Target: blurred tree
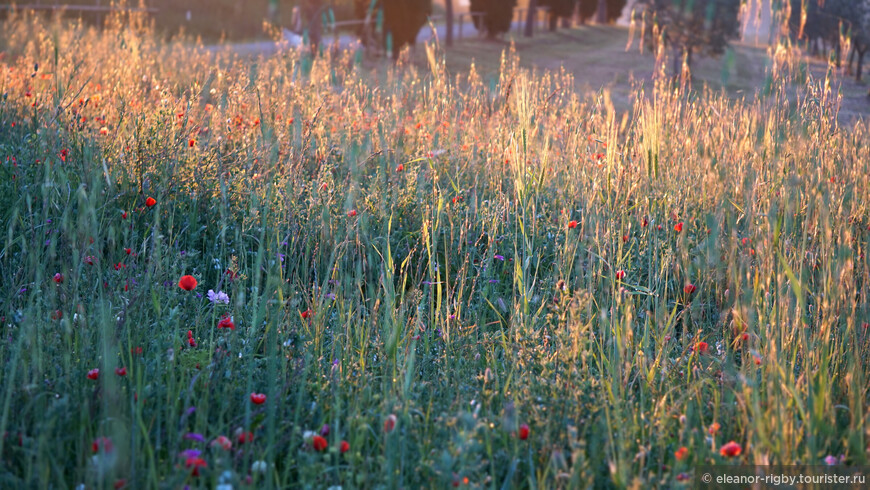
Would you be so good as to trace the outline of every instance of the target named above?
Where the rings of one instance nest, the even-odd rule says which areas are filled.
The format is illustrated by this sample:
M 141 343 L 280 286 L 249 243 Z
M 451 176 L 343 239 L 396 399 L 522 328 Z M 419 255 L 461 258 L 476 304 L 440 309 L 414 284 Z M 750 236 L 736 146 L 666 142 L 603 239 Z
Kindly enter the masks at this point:
M 529 0 L 529 5 L 526 14 L 527 14 L 524 35 L 527 37 L 532 37 L 534 29 L 534 24 L 537 13 L 537 0 Z
M 356 7 L 357 17 L 361 19 L 370 19 L 373 23 L 381 14 L 383 21 L 383 33 L 382 40 L 384 48 L 390 50 L 394 58 L 405 45 L 414 45 L 420 29 L 426 22 L 432 10 L 432 0 L 356 0 Z M 373 28 L 371 24 L 363 28 L 368 32 Z
M 622 11 L 627 3 L 627 0 L 579 0 L 579 14 L 581 22 L 585 23 L 596 16 L 596 22 L 601 24 L 608 23 L 614 23 L 621 15 Z
M 837 66 L 840 66 L 841 54 L 840 36 L 848 36 L 851 40 L 851 54 L 849 58 L 848 69 L 851 73 L 853 61 L 857 58 L 856 80 L 861 80 L 864 56 L 870 47 L 870 0 L 826 0 L 822 2 L 811 0 L 792 0 L 789 26 L 794 39 L 806 42 L 812 54 L 819 54 L 820 48 L 827 52 L 833 49 Z
M 856 18 L 857 22 L 853 27 L 853 34 L 852 38 L 853 48 L 853 55 L 850 59 L 849 66 L 851 69 L 851 64 L 855 54 L 857 54 L 857 67 L 855 72 L 856 80 L 860 82 L 862 78 L 862 72 L 864 57 L 868 50 L 870 50 L 870 0 L 865 0 L 861 2 L 860 11 Z
M 271 23 L 277 23 L 279 8 L 279 4 L 278 0 L 269 0 L 268 9 L 268 17 Z
M 597 0 L 579 0 L 579 13 L 580 21 L 584 24 L 593 18 L 598 8 Z
M 738 36 L 740 26 L 738 17 L 741 0 L 637 0 L 636 5 L 647 10 L 646 20 L 658 29 L 649 28 L 644 30 L 650 35 L 646 42 L 653 44 L 663 40 L 666 47 L 673 50 L 673 71 L 675 76 L 680 75 L 683 59 L 690 65 L 694 54 L 717 55 L 722 54 L 729 41 Z M 660 32 L 661 39 L 655 39 L 654 32 Z
M 606 11 L 606 19 L 607 23 L 615 23 L 618 18 L 622 15 L 622 12 L 627 3 L 627 0 L 607 0 Z
M 453 0 L 445 0 L 446 33 L 445 40 L 447 46 L 452 46 L 453 42 L 453 26 L 454 22 L 453 9 Z
M 470 0 L 470 8 L 472 12 L 481 12 L 485 15 L 474 17 L 474 26 L 481 32 L 485 32 L 488 38 L 493 38 L 510 30 L 513 14 L 513 10 L 517 3 L 516 0 Z
M 323 0 L 301 0 L 301 16 L 304 24 L 303 29 L 307 33 L 309 41 L 313 49 L 317 49 L 320 44 L 322 37 L 322 15 L 324 11 Z
M 560 18 L 565 19 L 569 19 L 573 16 L 576 0 L 540 0 L 540 4 L 549 8 L 548 13 L 549 28 L 551 31 L 555 31 L 558 25 L 558 21 Z

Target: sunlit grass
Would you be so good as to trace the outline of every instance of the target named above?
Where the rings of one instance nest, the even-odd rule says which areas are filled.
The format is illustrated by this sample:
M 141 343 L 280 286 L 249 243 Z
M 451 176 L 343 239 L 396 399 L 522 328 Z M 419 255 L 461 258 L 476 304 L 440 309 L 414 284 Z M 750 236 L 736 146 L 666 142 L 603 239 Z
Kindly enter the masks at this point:
M 429 50 L 426 63 L 366 69 L 353 53 L 312 59 L 293 50 L 253 61 L 156 38 L 136 18 L 101 32 L 16 17 L 1 26 L 0 101 L 0 314 L 2 321 L 0 400 L 0 488 L 110 488 L 122 479 L 129 488 L 233 485 L 237 488 L 510 487 L 676 486 L 700 463 L 824 464 L 827 455 L 852 465 L 867 464 L 868 268 L 870 148 L 866 125 L 839 127 L 829 80 L 801 79 L 798 55 L 778 50 L 766 86 L 752 99 L 736 100 L 711 91 L 673 90 L 664 79 L 638 93 L 632 111 L 617 114 L 607 94 L 576 95 L 569 74 L 521 70 L 513 53 L 505 52 L 497 81 L 447 70 L 440 52 Z M 731 440 L 743 450 L 732 459 L 719 452 Z M 178 287 L 183 274 L 198 279 L 192 292 Z M 226 292 L 230 303 L 209 301 L 209 290 Z M 309 431 L 323 435 L 329 447 L 319 452 Z M 226 316 L 236 328 L 217 328 Z

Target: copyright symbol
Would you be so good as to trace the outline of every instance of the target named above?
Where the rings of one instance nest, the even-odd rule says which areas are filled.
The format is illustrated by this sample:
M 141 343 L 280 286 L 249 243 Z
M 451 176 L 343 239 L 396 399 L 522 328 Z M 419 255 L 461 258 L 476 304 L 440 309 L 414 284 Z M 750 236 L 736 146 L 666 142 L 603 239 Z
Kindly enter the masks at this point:
M 704 473 L 701 478 L 701 480 L 705 483 L 710 483 L 712 480 L 712 475 L 709 473 Z

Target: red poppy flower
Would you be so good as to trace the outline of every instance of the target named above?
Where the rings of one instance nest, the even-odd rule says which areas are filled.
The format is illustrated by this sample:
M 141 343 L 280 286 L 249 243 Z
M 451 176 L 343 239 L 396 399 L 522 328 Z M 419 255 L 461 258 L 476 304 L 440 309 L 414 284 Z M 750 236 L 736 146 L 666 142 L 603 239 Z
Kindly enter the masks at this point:
M 60 273 L 56 273 L 53 277 L 54 283 L 55 281 L 58 285 L 59 284 L 63 283 L 64 279 L 64 276 Z
M 132 252 L 131 248 L 125 248 L 124 250 L 127 255 L 131 255 Z
M 312 444 L 313 448 L 317 451 L 323 451 L 327 449 L 328 445 L 327 440 L 323 437 L 319 435 L 312 436 Z
M 306 319 L 313 315 L 313 311 L 310 309 L 307 310 L 300 313 L 301 318 Z
M 113 451 L 113 444 L 110 438 L 104 437 L 99 437 L 92 442 L 92 452 L 95 453 L 102 451 L 103 452 L 108 453 Z
M 121 263 L 118 263 L 114 265 L 114 269 L 117 271 L 125 267 L 125 264 Z
M 187 291 L 191 291 L 195 289 L 197 285 L 197 281 L 196 278 L 190 275 L 183 275 L 180 279 L 178 284 L 180 288 Z
M 119 368 L 115 368 L 115 371 L 116 375 L 121 376 L 126 376 L 127 372 L 126 367 L 117 367 Z
M 221 317 L 221 320 L 217 323 L 217 328 L 227 328 L 231 330 L 235 330 L 235 325 L 232 319 L 233 318 L 228 315 Z
M 211 447 L 216 445 L 220 447 L 225 450 L 230 450 L 232 447 L 232 442 L 226 436 L 220 435 L 213 442 L 212 440 Z
M 125 487 L 127 483 L 126 484 L 126 480 L 122 479 L 118 479 L 114 484 L 113 487 L 115 490 L 119 490 Z
M 321 184 L 320 189 L 324 191 L 328 189 L 328 184 L 324 182 L 324 183 Z
M 349 443 L 345 440 L 342 440 L 340 444 L 340 452 L 345 454 L 348 450 L 349 452 L 350 447 Z
M 395 414 L 391 414 L 385 419 L 383 429 L 384 427 L 384 432 L 389 433 L 394 429 L 397 422 L 397 418 Z
M 570 222 L 569 220 L 568 227 L 569 229 L 573 229 L 577 227 L 578 226 L 578 222 L 575 220 L 571 220 Z
M 54 320 L 59 320 L 63 318 L 63 314 L 62 310 L 56 310 L 52 313 L 51 318 Z
M 642 222 L 641 226 L 645 228 L 646 227 L 647 227 L 649 223 L 647 218 L 645 216 L 642 221 Z
M 706 354 L 708 351 L 709 347 L 708 343 L 702 341 L 697 343 L 694 349 L 694 350 L 700 354 Z
M 189 139 L 189 147 L 194 147 L 196 143 L 197 142 L 193 139 Z
M 158 202 L 152 197 L 148 197 L 145 202 L 146 206 L 149 207 L 153 207 Z
M 260 405 L 266 402 L 266 395 L 261 393 L 251 393 L 250 396 L 251 401 L 255 404 Z
M 750 239 L 747 237 L 743 237 L 741 241 L 742 245 L 746 246 L 747 245 L 750 243 Z
M 675 458 L 679 461 L 681 461 L 686 458 L 688 454 L 688 450 L 687 448 L 683 446 L 678 449 L 675 453 Z
M 185 460 L 185 465 L 187 468 L 191 468 L 191 472 L 192 476 L 199 476 L 199 468 L 207 468 L 207 462 L 203 458 L 199 457 L 194 458 L 190 457 Z
M 238 444 L 244 444 L 248 442 L 253 442 L 254 438 L 254 434 L 249 431 L 242 431 L 242 429 L 238 429 L 236 432 L 236 436 Z
M 348 217 L 354 217 L 358 214 L 356 210 L 354 209 L 355 210 L 350 210 L 347 214 Z
M 685 294 L 689 294 L 689 295 L 693 293 L 697 290 L 696 286 L 690 283 L 685 285 L 683 290 Z
M 717 422 L 713 422 L 708 429 L 708 433 L 712 435 L 716 435 L 721 427 L 721 425 Z
M 724 445 L 720 449 L 720 455 L 728 457 L 735 457 L 741 454 L 742 450 L 740 445 L 734 441 L 730 441 Z
M 99 377 L 100 371 L 97 367 L 87 372 L 87 378 L 91 380 L 97 380 Z
M 404 169 L 404 165 L 402 164 L 398 164 L 396 168 L 396 172 L 402 172 Z
M 530 429 L 528 425 L 526 424 L 522 424 L 519 428 L 518 436 L 520 440 L 525 440 L 529 437 Z
M 629 235 L 623 235 L 622 238 L 623 243 L 627 243 L 629 240 Z
M 121 215 L 122 219 L 127 219 L 128 216 L 126 211 L 122 211 Z
M 86 264 L 90 265 L 94 265 L 95 261 L 95 257 L 93 256 L 86 256 L 84 260 Z
M 616 272 L 616 278 L 619 280 L 623 280 L 626 274 L 624 270 L 620 270 Z
M 674 226 L 674 230 L 679 233 L 680 232 L 682 231 L 683 227 L 683 222 L 679 222 Z

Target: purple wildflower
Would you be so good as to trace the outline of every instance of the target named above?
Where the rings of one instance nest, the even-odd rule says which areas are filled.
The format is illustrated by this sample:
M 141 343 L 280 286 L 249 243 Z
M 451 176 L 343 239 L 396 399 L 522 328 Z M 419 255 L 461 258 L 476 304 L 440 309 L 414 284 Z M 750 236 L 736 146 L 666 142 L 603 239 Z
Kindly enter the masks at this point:
M 185 434 L 184 439 L 193 440 L 199 442 L 204 442 L 205 440 L 204 436 L 202 434 L 196 433 L 191 433 L 193 432 Z
M 229 304 L 230 300 L 228 296 L 225 292 L 221 291 L 216 293 L 210 289 L 207 293 L 208 298 L 213 304 L 220 303 Z
M 186 459 L 189 458 L 196 458 L 200 456 L 201 455 L 201 451 L 197 449 L 187 449 L 181 452 L 180 451 L 179 456 Z

